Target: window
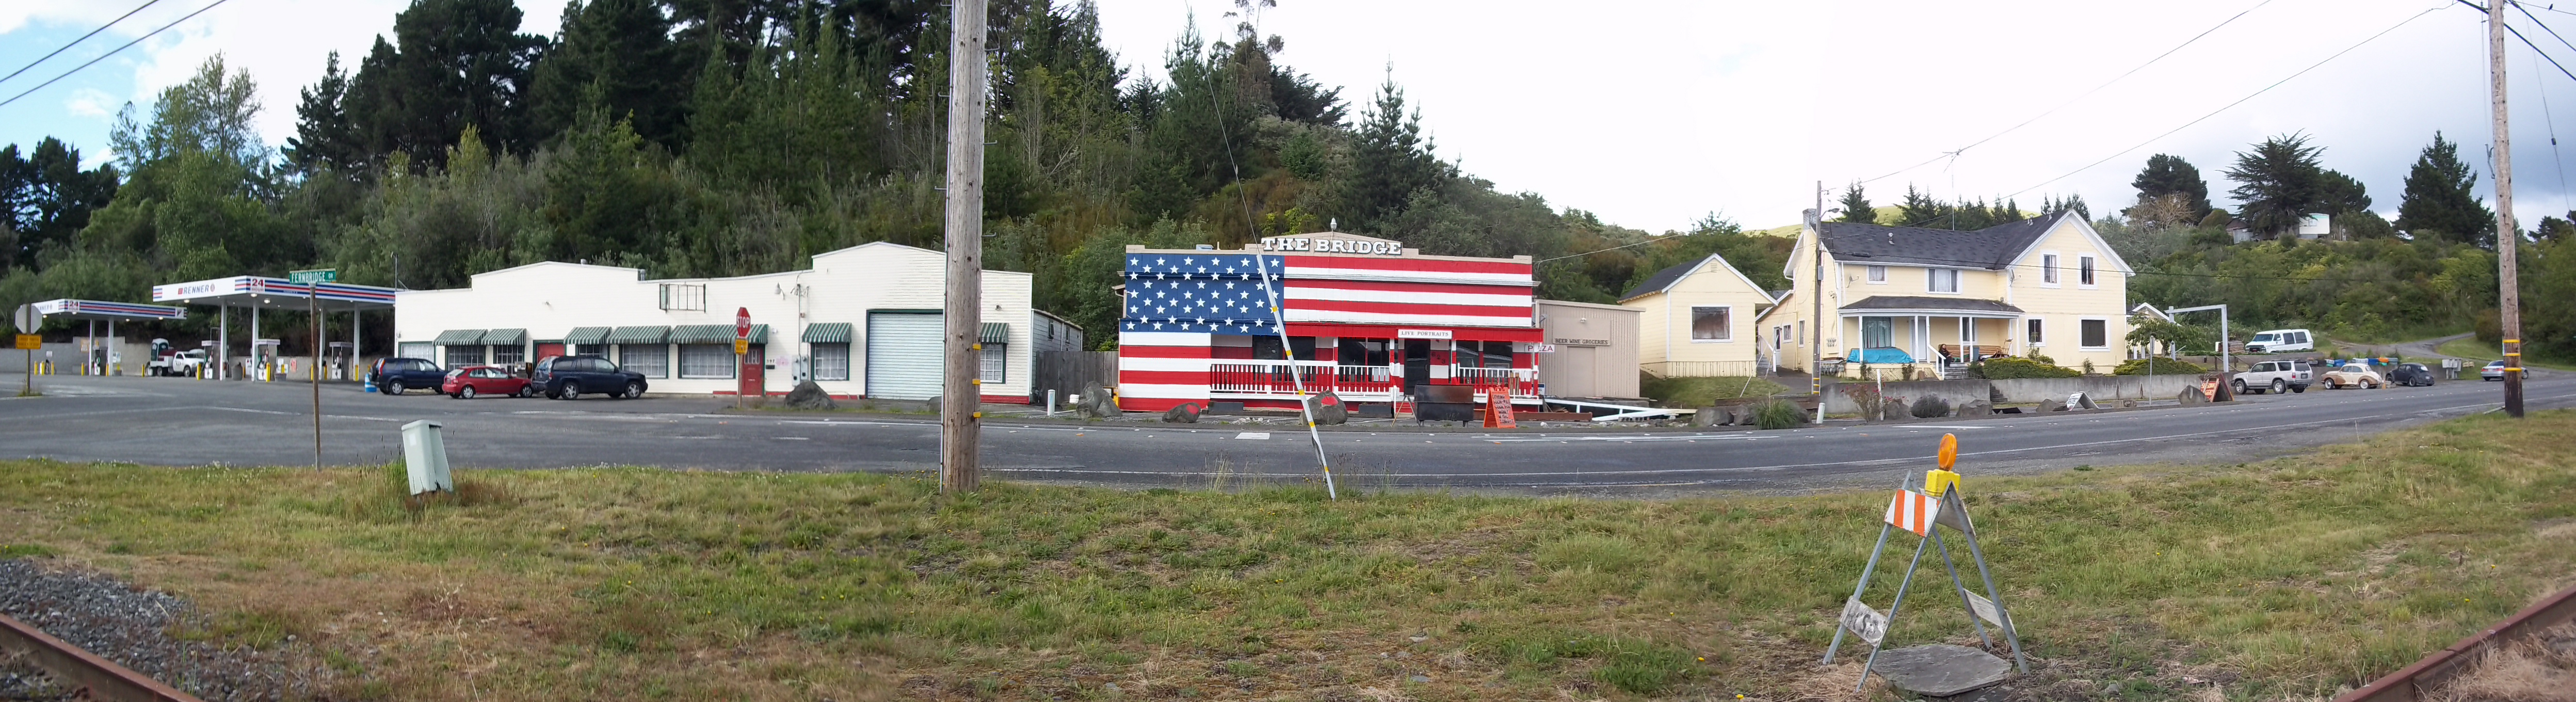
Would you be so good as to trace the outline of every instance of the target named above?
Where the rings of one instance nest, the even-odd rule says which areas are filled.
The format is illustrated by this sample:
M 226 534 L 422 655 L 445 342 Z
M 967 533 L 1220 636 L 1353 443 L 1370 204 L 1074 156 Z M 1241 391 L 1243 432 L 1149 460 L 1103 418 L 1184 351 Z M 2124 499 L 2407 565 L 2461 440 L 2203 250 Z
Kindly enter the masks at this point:
M 1254 358 L 1258 360 L 1287 360 L 1287 352 L 1293 351 L 1296 360 L 1314 360 L 1316 339 L 1311 336 L 1288 337 L 1288 342 L 1284 347 L 1280 336 L 1254 336 L 1253 340 Z
M 736 359 L 729 344 L 686 344 L 680 346 L 680 361 L 679 378 L 719 379 L 736 377 Z
M 523 362 L 526 350 L 524 346 L 518 345 L 493 345 L 491 349 L 491 363 L 498 365 L 511 365 Z
M 2107 320 L 2099 319 L 2085 319 L 2079 321 L 2079 345 L 2084 348 L 2104 348 L 2108 347 Z
M 1385 366 L 1389 364 L 1388 351 L 1388 344 L 1386 340 L 1346 338 L 1340 338 L 1338 345 L 1337 364 L 1347 366 Z
M 1960 277 L 1960 271 L 1956 269 L 1935 268 L 1927 270 L 1929 292 L 1946 293 L 1959 293 Z
M 1894 346 L 1892 330 L 1892 317 L 1864 317 L 1861 321 L 1863 348 L 1881 348 Z
M 1806 326 L 1807 322 L 1801 319 L 1797 324 L 1797 337 L 1801 342 L 1801 346 L 1805 345 L 1807 339 L 1806 332 Z
M 479 364 L 483 362 L 484 347 L 479 345 L 460 345 L 458 346 L 448 346 L 446 350 L 446 365 L 450 368 Z
M 1871 265 L 1866 267 L 1866 282 L 1874 284 L 1885 284 L 1887 273 L 1885 265 Z
M 2044 343 L 2044 327 L 2043 320 L 2036 318 L 2027 319 L 2026 342 L 2034 346 Z
M 1771 346 L 1774 351 L 1779 351 L 1782 347 L 1783 341 L 1782 337 L 1786 336 L 1790 328 L 1784 325 L 1774 328 Z
M 845 381 L 850 379 L 850 345 L 844 341 L 840 343 L 815 343 L 812 347 L 812 365 L 813 379 L 819 381 Z
M 1732 341 L 1731 307 L 1721 306 L 1712 307 L 1691 307 L 1691 340 L 1696 341 Z
M 2078 261 L 2079 274 L 2078 279 L 2079 285 L 2086 286 L 2096 286 L 2095 259 L 2091 256 L 2079 256 Z
M 2041 259 L 2043 284 L 2052 286 L 2060 284 L 2059 263 L 2059 255 L 2051 253 L 2042 255 Z
M 1459 365 L 1469 367 L 1471 359 L 1464 354 L 1481 344 L 1482 348 L 1481 366 L 1487 368 L 1512 368 L 1514 352 L 1511 341 L 1491 341 L 1477 342 L 1457 342 L 1462 350 Z
M 399 344 L 397 356 L 407 358 L 430 358 L 436 353 L 434 344 L 422 342 L 405 342 Z
M 648 378 L 669 378 L 669 347 L 665 344 L 621 344 L 618 348 L 618 362 L 628 370 L 638 373 Z
M 984 344 L 981 350 L 981 365 L 979 377 L 984 384 L 994 384 L 1007 382 L 1007 344 Z
M 664 283 L 660 286 L 660 306 L 662 310 L 681 311 L 706 311 L 706 286 L 701 284 Z

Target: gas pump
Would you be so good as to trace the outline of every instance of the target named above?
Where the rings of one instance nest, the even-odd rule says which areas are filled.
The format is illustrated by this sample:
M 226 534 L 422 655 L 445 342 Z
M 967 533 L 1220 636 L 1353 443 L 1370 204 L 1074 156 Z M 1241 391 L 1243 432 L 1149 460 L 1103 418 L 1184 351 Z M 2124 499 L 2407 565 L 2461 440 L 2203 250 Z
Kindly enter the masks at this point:
M 251 367 L 250 376 L 262 382 L 268 382 L 274 379 L 280 343 L 279 339 L 254 339 L 252 344 Z
M 334 381 L 351 379 L 349 372 L 353 368 L 351 356 L 353 342 L 328 342 L 325 361 L 328 372 L 326 378 Z

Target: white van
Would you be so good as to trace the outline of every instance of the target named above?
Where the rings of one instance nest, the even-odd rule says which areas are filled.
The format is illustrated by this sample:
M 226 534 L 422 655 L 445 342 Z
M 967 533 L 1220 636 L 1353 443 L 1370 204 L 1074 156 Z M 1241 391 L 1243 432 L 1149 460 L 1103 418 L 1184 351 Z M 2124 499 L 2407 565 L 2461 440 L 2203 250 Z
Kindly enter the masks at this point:
M 2253 336 L 2246 344 L 2246 348 L 2249 353 L 2273 353 L 2293 351 L 2315 351 L 2312 335 L 2308 329 L 2284 329 L 2263 331 Z

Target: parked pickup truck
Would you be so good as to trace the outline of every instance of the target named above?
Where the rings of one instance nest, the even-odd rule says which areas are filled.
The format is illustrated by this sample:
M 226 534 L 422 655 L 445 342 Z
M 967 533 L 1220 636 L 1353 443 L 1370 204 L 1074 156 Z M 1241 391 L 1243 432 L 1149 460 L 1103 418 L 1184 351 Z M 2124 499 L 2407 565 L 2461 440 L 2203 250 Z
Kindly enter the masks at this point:
M 2302 393 L 2316 381 L 2312 366 L 2304 361 L 2281 360 L 2257 363 L 2247 372 L 2237 374 L 2231 385 L 2232 389 L 2240 395 L 2251 391 L 2277 394 L 2285 391 Z
M 202 374 L 208 362 L 208 353 L 202 349 L 191 349 L 158 356 L 147 362 L 147 374 L 157 376 L 195 377 Z

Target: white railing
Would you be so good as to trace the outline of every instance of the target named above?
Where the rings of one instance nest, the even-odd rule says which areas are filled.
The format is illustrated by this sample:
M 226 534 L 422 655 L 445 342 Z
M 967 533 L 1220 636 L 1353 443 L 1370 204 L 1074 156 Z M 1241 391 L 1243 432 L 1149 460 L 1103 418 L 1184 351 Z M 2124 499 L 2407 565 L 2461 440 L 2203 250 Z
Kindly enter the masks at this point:
M 1327 362 L 1279 362 L 1211 363 L 1209 377 L 1211 393 L 1225 395 L 1294 396 L 1302 383 L 1305 393 L 1315 393 L 1330 391 L 1342 394 L 1393 394 L 1396 385 L 1390 368 L 1382 366 L 1348 366 Z
M 1657 361 L 1641 364 L 1642 370 L 1660 378 L 1687 377 L 1711 377 L 1760 375 L 1764 369 L 1762 360 L 1748 361 Z
M 1461 381 L 1467 381 L 1477 385 L 1502 385 L 1508 383 L 1533 381 L 1535 377 L 1535 369 L 1466 367 L 1452 366 L 1451 377 Z

